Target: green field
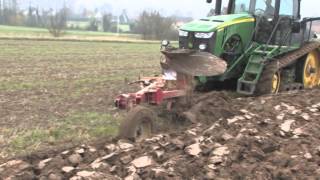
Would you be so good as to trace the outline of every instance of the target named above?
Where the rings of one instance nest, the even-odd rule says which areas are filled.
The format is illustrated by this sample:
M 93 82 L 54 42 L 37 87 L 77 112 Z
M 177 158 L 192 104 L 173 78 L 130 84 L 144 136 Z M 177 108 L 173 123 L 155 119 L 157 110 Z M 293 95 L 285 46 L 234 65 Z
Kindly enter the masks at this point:
M 140 35 L 132 34 L 127 34 L 121 33 L 121 34 L 106 32 L 81 31 L 75 31 L 67 30 L 63 36 L 59 39 L 65 39 L 86 40 L 96 40 L 125 41 L 132 41 L 141 40 L 141 39 Z M 47 29 L 41 28 L 35 28 L 16 26 L 8 26 L 0 25 L 0 39 L 1 37 L 18 38 L 47 38 L 45 39 L 52 38 L 52 37 L 48 31 Z
M 159 44 L 137 43 L 87 42 L 55 41 L 15 40 L 0 40 L 0 104 L 1 108 L 0 115 L 0 139 L 1 157 L 6 157 L 25 152 L 29 152 L 43 147 L 54 146 L 62 142 L 79 143 L 103 137 L 107 138 L 116 134 L 118 125 L 122 117 L 122 113 L 114 108 L 113 101 L 116 95 L 133 89 L 124 82 L 137 79 L 140 74 L 153 75 L 159 72 Z M 38 29 L 34 29 L 35 32 L 43 32 Z
M 90 23 L 89 21 L 69 21 L 68 20 L 67 25 L 70 29 L 71 27 L 78 28 L 82 30 L 86 30 L 89 27 Z M 130 31 L 130 27 L 129 25 L 121 24 L 119 26 L 119 30 L 122 32 L 128 32 Z M 103 28 L 101 23 L 100 22 L 98 30 L 103 31 Z
M 83 30 L 87 28 L 90 24 L 89 21 L 68 21 L 67 24 L 68 27 L 73 27 L 71 26 L 76 27 L 80 29 L 84 29 Z

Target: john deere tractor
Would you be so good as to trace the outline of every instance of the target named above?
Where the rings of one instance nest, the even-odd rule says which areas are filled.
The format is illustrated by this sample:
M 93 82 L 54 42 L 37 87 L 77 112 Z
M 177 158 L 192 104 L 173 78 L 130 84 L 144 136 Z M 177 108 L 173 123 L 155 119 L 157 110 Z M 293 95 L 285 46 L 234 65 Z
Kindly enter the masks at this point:
M 152 131 L 152 111 L 144 105 L 160 105 L 166 103 L 168 109 L 172 108 L 176 102 L 188 96 L 193 89 L 209 89 L 233 87 L 239 94 L 248 95 L 274 94 L 283 91 L 287 91 L 308 88 L 314 88 L 320 84 L 320 57 L 319 50 L 320 44 L 317 40 L 312 30 L 313 25 L 319 18 L 305 18 L 301 20 L 300 9 L 301 0 L 228 0 L 226 9 L 223 5 L 227 3 L 221 0 L 215 0 L 214 16 L 208 17 L 185 24 L 179 29 L 179 47 L 175 48 L 167 41 L 163 41 L 161 51 L 164 56 L 161 61 L 163 76 L 144 78 L 138 81 L 143 87 L 138 93 L 124 94 L 119 96 L 116 101 L 116 107 L 132 109 L 127 118 L 120 127 L 120 135 L 127 137 L 133 137 L 144 136 Z M 207 0 L 209 4 L 213 0 Z
M 216 16 L 209 17 L 186 24 L 181 27 L 179 34 L 179 49 L 191 49 L 210 53 L 223 60 L 227 63 L 227 69 L 223 74 L 216 76 L 198 76 L 197 81 L 199 86 L 213 86 L 216 84 L 225 86 L 224 82 L 230 83 L 235 82 L 239 93 L 247 95 L 275 93 L 295 89 L 312 88 L 318 85 L 320 80 L 319 43 L 310 41 L 315 36 L 312 33 L 312 23 L 320 18 L 306 18 L 300 21 L 300 6 L 301 0 L 229 0 L 227 8 L 224 13 L 226 15 L 221 15 L 222 4 L 222 0 L 217 0 L 215 4 L 215 12 Z M 209 63 L 205 63 L 201 65 L 212 65 Z M 209 72 L 203 72 L 204 75 Z M 179 72 L 179 68 L 175 69 Z

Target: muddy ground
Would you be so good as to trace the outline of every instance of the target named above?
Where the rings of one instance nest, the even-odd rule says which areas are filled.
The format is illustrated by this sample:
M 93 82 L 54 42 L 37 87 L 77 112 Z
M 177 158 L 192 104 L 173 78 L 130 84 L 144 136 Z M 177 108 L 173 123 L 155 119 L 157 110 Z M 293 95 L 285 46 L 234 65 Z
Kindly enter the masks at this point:
M 4 179 L 84 179 L 124 179 L 128 180 L 151 179 L 320 179 L 320 136 L 319 132 L 320 126 L 320 89 L 282 94 L 275 96 L 266 96 L 255 98 L 232 98 L 228 93 L 216 92 L 201 95 L 194 98 L 195 104 L 194 113 L 198 122 L 181 130 L 174 132 L 158 134 L 141 142 L 133 142 L 121 140 L 106 140 L 96 143 L 63 149 L 55 149 L 46 153 L 38 152 L 28 156 L 16 158 L 0 165 L 0 176 Z

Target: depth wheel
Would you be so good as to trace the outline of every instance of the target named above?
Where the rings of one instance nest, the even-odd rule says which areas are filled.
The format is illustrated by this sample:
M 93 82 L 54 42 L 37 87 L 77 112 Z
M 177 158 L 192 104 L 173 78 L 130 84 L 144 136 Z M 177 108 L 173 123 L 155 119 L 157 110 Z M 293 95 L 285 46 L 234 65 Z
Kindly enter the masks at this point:
M 276 63 L 271 63 L 265 66 L 260 79 L 257 85 L 256 93 L 254 94 L 258 95 L 271 94 L 276 94 L 279 92 L 281 83 L 281 72 L 279 71 Z
M 320 75 L 320 65 L 319 52 L 316 50 L 313 51 L 309 53 L 304 61 L 302 68 L 303 68 L 302 75 L 302 82 L 304 86 L 304 88 L 308 89 L 313 88 L 319 85 Z
M 156 117 L 154 113 L 151 109 L 141 106 L 137 106 L 130 111 L 122 123 L 121 123 L 119 131 L 119 137 L 124 139 L 128 139 L 138 141 L 140 141 L 147 138 L 151 136 L 153 132 L 153 121 Z

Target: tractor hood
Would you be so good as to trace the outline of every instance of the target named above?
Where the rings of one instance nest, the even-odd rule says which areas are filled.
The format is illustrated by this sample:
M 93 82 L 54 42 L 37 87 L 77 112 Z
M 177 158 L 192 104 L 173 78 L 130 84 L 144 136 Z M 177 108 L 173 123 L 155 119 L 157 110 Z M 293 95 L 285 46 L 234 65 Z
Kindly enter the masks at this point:
M 215 16 L 208 17 L 204 19 L 194 21 L 186 24 L 181 27 L 180 30 L 192 32 L 212 32 L 218 29 L 235 24 L 246 22 L 254 22 L 254 19 L 252 15 L 248 14 L 233 14 L 229 15 L 225 15 Z

